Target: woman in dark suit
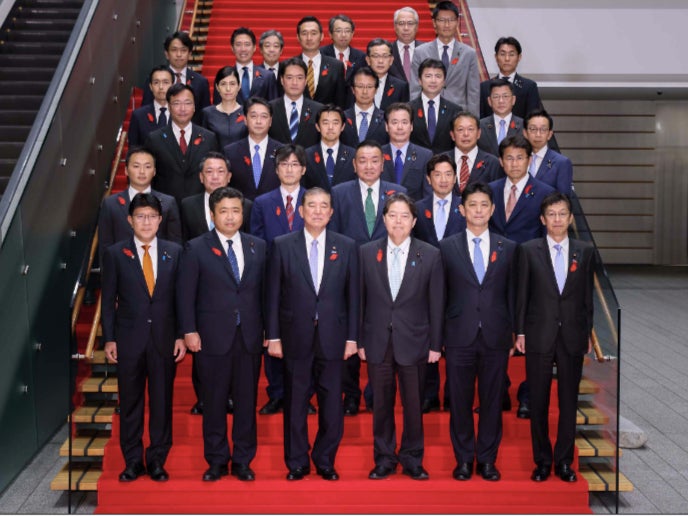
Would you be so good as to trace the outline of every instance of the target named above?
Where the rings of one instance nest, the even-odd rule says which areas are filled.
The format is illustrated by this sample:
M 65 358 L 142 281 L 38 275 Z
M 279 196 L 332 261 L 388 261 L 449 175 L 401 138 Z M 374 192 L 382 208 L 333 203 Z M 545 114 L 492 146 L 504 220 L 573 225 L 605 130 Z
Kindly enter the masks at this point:
M 245 137 L 248 133 L 245 122 L 245 118 L 242 106 L 237 100 L 237 96 L 240 89 L 240 81 L 238 73 L 234 67 L 226 66 L 217 71 L 214 86 L 220 94 L 221 100 L 220 104 L 208 106 L 202 110 L 202 126 L 214 132 L 217 136 L 221 148 Z

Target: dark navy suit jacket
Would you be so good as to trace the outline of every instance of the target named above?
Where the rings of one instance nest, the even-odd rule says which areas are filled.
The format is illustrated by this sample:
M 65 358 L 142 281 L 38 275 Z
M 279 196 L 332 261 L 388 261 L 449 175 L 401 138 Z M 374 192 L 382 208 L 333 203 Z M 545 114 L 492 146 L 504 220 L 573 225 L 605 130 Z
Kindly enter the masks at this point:
M 355 155 L 355 149 L 340 142 L 337 156 L 333 156 L 335 163 L 333 178 L 331 185 L 327 176 L 326 165 L 327 156 L 322 154 L 322 147 L 319 143 L 306 149 L 307 163 L 306 172 L 302 179 L 302 184 L 305 188 L 320 187 L 328 191 L 335 185 L 358 178 L 357 177 L 353 165 L 353 159 Z
M 286 211 L 286 207 L 283 201 L 280 189 L 279 187 L 274 190 L 261 195 L 256 198 L 253 205 L 251 221 L 251 234 L 266 241 L 270 252 L 275 237 L 303 229 L 304 223 L 303 219 L 299 213 L 298 208 L 301 205 L 305 189 L 300 187 L 295 194 L 292 203 L 294 210 L 294 218 L 291 232 L 290 232 Z
M 434 224 L 433 193 L 421 200 L 416 202 L 416 206 L 418 210 L 418 218 L 413 230 L 413 235 L 417 238 L 430 244 L 435 247 L 439 247 L 439 241 L 457 233 L 465 229 L 466 225 L 465 219 L 458 209 L 462 198 L 453 192 L 449 207 L 449 215 L 444 234 L 438 237 Z
M 493 155 L 482 150 L 478 149 L 477 155 L 469 174 L 468 184 L 479 182 L 488 184 L 493 181 L 505 177 L 505 174 L 498 159 Z M 461 159 L 457 164 L 455 160 L 455 149 L 442 153 L 450 157 L 452 161 L 456 163 L 457 184 L 454 190 L 457 194 L 460 194 L 458 182 L 460 175 Z
M 454 148 L 454 143 L 450 136 L 451 126 L 451 122 L 455 116 L 461 109 L 461 107 L 441 97 L 436 102 L 436 129 L 434 138 L 431 142 L 429 135 L 421 96 L 410 101 L 413 115 L 413 130 L 411 134 L 411 141 L 416 144 L 431 149 L 435 155 Z
M 406 188 L 409 195 L 415 200 L 419 200 L 433 192 L 427 180 L 426 166 L 433 154 L 431 150 L 409 142 L 403 168 L 402 179 L 400 184 Z M 381 178 L 386 181 L 396 183 L 395 165 L 394 164 L 395 158 L 390 143 L 382 146 L 384 161 L 383 172 Z
M 202 109 L 210 105 L 209 81 L 204 76 L 194 71 L 187 67 L 186 74 L 186 84 L 192 88 L 194 94 L 195 106 L 195 112 L 193 118 L 193 123 L 200 125 L 202 120 Z M 143 94 L 142 105 L 152 104 L 154 99 L 153 95 L 147 84 L 143 89 Z
M 283 144 L 294 143 L 306 148 L 316 144 L 320 140 L 320 136 L 315 126 L 316 116 L 323 105 L 304 96 L 303 103 L 299 119 L 297 134 L 295 139 L 292 143 L 289 127 L 289 119 L 290 113 L 286 113 L 283 97 L 279 97 L 271 101 L 273 112 L 272 124 L 269 131 L 269 136 Z
M 567 195 L 571 195 L 573 170 L 571 162 L 569 158 L 548 148 L 543 160 L 539 163 L 535 178 L 553 187 L 558 191 Z
M 512 111 L 517 116 L 524 118 L 530 111 L 542 108 L 542 104 L 536 82 L 522 76 L 517 73 L 514 78 L 513 85 L 514 92 L 516 96 L 516 101 Z M 489 90 L 489 79 L 480 83 L 480 117 L 483 118 L 492 115 L 493 111 L 488 102 Z
M 255 96 L 260 97 L 268 101 L 272 100 L 279 95 L 277 85 L 277 81 L 273 73 L 269 71 L 262 66 L 253 64 L 253 78 L 251 82 L 250 92 L 249 97 Z M 248 99 L 245 99 L 240 88 L 237 97 L 237 103 L 238 101 L 243 107 Z M 213 95 L 213 104 L 217 104 L 221 102 L 221 96 L 216 88 Z M 242 73 L 241 66 L 237 65 L 240 78 Z
M 157 122 L 155 108 L 152 103 L 140 107 L 132 112 L 128 133 L 128 140 L 129 146 L 139 146 L 143 145 L 148 135 L 155 130 L 160 128 Z M 169 110 L 166 113 L 167 120 L 169 121 Z
M 368 118 L 369 126 L 365 139 L 372 139 L 383 145 L 389 142 L 389 137 L 385 127 L 384 112 L 376 107 L 373 112 L 372 116 Z M 356 115 L 355 108 L 351 107 L 345 111 L 346 121 L 344 130 L 342 133 L 340 141 L 349 146 L 356 148 L 359 143 L 359 137 L 358 128 L 356 124 Z
M 496 133 L 494 117 L 491 115 L 480 120 L 481 135 L 478 141 L 478 145 L 480 149 L 493 155 L 499 158 L 499 145 L 497 142 L 497 133 Z M 512 118 L 509 125 L 506 129 L 506 133 L 505 137 L 509 137 L 518 134 L 523 134 L 523 119 L 512 114 Z
M 252 156 L 254 152 L 249 147 L 249 141 L 247 137 L 224 147 L 224 154 L 230 160 L 232 175 L 229 186 L 237 189 L 242 192 L 244 196 L 250 200 L 254 200 L 257 196 L 277 188 L 280 184 L 275 168 L 274 158 L 276 150 L 283 145 L 278 141 L 268 138 L 266 152 L 262 167 L 260 180 L 257 188 L 253 176 Z

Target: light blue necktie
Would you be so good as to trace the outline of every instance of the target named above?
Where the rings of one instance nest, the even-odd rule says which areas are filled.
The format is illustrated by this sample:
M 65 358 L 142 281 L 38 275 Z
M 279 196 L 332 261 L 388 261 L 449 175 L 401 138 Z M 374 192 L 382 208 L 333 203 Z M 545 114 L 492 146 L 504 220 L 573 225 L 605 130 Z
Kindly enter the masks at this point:
M 432 100 L 428 100 L 428 132 L 431 143 L 434 139 L 436 127 L 436 115 L 434 105 L 435 102 Z
M 250 85 L 248 71 L 248 67 L 244 66 L 242 69 L 243 72 L 241 82 L 241 91 L 245 101 L 250 97 Z
M 537 155 L 533 153 L 532 156 L 532 160 L 529 168 L 529 172 L 532 177 L 535 177 L 537 173 L 537 169 L 536 165 L 537 159 Z
M 401 248 L 396 247 L 392 249 L 393 258 L 390 270 L 390 288 L 393 300 L 395 300 L 399 291 L 401 283 L 401 275 L 400 258 Z
M 479 283 L 482 283 L 485 275 L 485 268 L 483 256 L 480 246 L 481 238 L 475 237 L 477 238 L 473 238 L 474 246 L 474 253 L 473 264 L 476 275 L 478 279 Z
M 159 116 L 158 121 L 158 126 L 161 127 L 165 127 L 167 124 L 167 118 L 165 113 L 167 109 L 166 107 L 161 107 Z
M 361 142 L 365 140 L 368 130 L 369 125 L 368 122 L 367 118 L 368 114 L 367 112 L 362 112 L 360 114 L 361 116 L 361 120 L 359 130 L 359 142 Z
M 333 149 L 329 148 L 328 147 L 327 152 L 328 156 L 326 162 L 326 171 L 329 183 L 331 185 L 333 181 L 333 178 L 335 165 L 333 157 Z
M 401 159 L 402 154 L 402 150 L 397 150 L 395 159 L 394 163 L 396 183 L 401 184 L 403 174 L 403 170 L 404 164 L 402 158 Z
M 505 138 L 506 132 L 505 126 L 506 124 L 505 120 L 501 119 L 499 123 L 499 129 L 498 136 L 497 141 L 498 139 L 498 144 L 501 144 L 502 140 Z
M 234 278 L 238 286 L 240 283 L 240 274 L 237 257 L 233 249 L 233 240 L 227 240 L 228 247 L 227 248 L 227 255 Z M 237 310 L 236 317 L 236 321 L 237 327 L 240 323 L 240 314 Z
M 309 255 L 309 265 L 315 291 L 318 292 L 318 241 L 314 239 L 311 244 L 311 247 Z
M 448 72 L 449 62 L 448 49 L 448 45 L 444 45 L 443 48 L 443 52 L 441 58 L 442 63 L 444 64 L 445 70 L 447 72 Z
M 446 199 L 442 199 L 437 201 L 438 206 L 437 213 L 435 219 L 435 228 L 438 241 L 443 238 L 445 232 L 447 220 L 446 215 L 444 208 L 448 201 Z
M 259 144 L 254 146 L 255 151 L 252 160 L 253 175 L 254 181 L 256 188 L 258 188 L 261 176 L 262 170 L 262 166 L 260 156 L 260 148 Z
M 558 287 L 560 293 L 562 293 L 566 279 L 565 262 L 564 264 L 563 248 L 560 244 L 556 244 L 552 247 L 557 251 L 554 262 L 554 267 L 555 275 Z
M 298 131 L 299 114 L 297 109 L 296 102 L 293 101 L 291 102 L 292 108 L 290 115 L 289 125 L 290 133 L 290 137 L 293 143 L 295 141 Z

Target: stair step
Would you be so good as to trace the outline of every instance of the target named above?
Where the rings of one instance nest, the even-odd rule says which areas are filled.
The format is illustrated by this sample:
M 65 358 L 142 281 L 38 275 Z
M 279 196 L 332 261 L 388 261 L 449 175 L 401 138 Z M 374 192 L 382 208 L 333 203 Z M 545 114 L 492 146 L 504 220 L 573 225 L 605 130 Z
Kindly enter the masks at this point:
M 7 41 L 44 41 L 61 42 L 66 43 L 72 31 L 66 30 L 14 30 L 8 29 L 5 33 L 2 34 L 3 39 Z
M 0 40 L 0 48 L 2 52 L 6 52 L 18 54 L 61 55 L 64 49 L 65 44 L 61 42 L 40 42 L 14 41 Z
M 44 8 L 55 7 L 64 8 L 62 7 L 67 7 L 75 9 L 80 9 L 83 3 L 83 0 L 23 0 L 22 5 L 25 7 L 40 7 Z
M 14 94 L 31 95 L 45 95 L 49 85 L 49 81 L 16 81 L 4 80 L 0 82 L 0 95 L 10 95 Z
M 72 31 L 74 24 L 74 20 L 46 19 L 16 18 L 12 23 L 14 30 L 26 29 L 31 30 L 65 30 Z
M 101 424 L 106 423 L 112 423 L 113 416 L 115 412 L 115 406 L 111 405 L 107 405 L 103 403 L 100 403 L 96 405 L 78 407 L 72 414 L 72 419 L 74 423 L 90 424 L 97 423 Z
M 599 386 L 592 380 L 586 378 L 582 378 L 579 387 L 579 394 L 597 394 L 600 390 Z
M 36 114 L 36 110 L 23 110 L 15 109 L 13 110 L 0 110 L 0 125 L 27 125 L 31 126 L 35 120 Z M 0 75 L 3 73 L 0 70 Z
M 575 443 L 578 449 L 578 453 L 579 457 L 615 457 L 617 448 L 614 442 L 602 432 L 595 430 L 584 430 L 578 432 Z M 622 454 L 619 448 L 619 457 Z
M 60 60 L 61 55 L 37 55 L 15 54 L 6 54 L 0 53 L 0 66 L 15 67 L 50 67 L 55 68 Z
M 19 156 L 24 145 L 24 142 L 8 142 L 0 141 L 0 159 L 15 158 Z
M 90 377 L 83 382 L 80 386 L 80 392 L 87 393 L 117 393 L 117 379 L 112 377 Z
M 110 438 L 109 436 L 97 435 L 92 436 L 83 436 L 72 438 L 72 456 L 77 457 L 103 457 L 105 447 Z M 69 457 L 69 439 L 67 439 L 60 448 L 59 453 L 61 457 Z
M 5 158 L 0 158 L 0 180 L 4 180 L 4 184 L 0 185 L 0 192 L 4 192 L 6 188 L 7 181 L 9 177 L 12 173 L 17 163 L 17 159 Z
M 97 491 L 98 481 L 102 473 L 102 466 L 89 463 L 82 463 L 78 464 L 72 463 L 72 470 L 71 489 L 78 491 Z M 61 491 L 69 489 L 69 465 L 65 464 L 51 482 L 50 487 L 52 491 Z
M 594 492 L 600 492 L 615 491 L 616 481 L 616 473 L 610 464 L 596 463 L 594 464 L 581 464 L 579 468 L 579 473 L 588 483 L 589 491 Z M 623 492 L 630 492 L 634 490 L 634 486 L 626 476 L 619 472 L 619 476 L 618 491 Z
M 609 421 L 609 417 L 589 402 L 579 402 L 577 412 L 576 425 L 606 425 Z
M 60 8 L 36 6 L 31 6 L 27 8 L 21 8 L 17 13 L 17 17 L 50 20 L 59 20 L 70 21 L 73 27 L 74 21 L 78 16 L 81 7 L 65 8 L 60 7 Z
M 20 67 L 0 66 L 0 76 L 5 80 L 39 80 L 50 81 L 54 74 L 54 69 L 45 67 Z
M 31 125 L 5 125 L 5 124 L 0 113 L 0 140 L 7 142 L 21 142 L 23 144 L 26 140 L 31 129 Z

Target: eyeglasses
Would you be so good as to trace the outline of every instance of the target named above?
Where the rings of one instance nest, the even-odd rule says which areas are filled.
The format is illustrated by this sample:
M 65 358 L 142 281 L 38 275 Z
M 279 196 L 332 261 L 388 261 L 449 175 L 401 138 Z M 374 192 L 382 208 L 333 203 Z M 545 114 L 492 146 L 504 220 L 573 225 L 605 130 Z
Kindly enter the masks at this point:
M 528 126 L 526 130 L 530 133 L 539 134 L 546 134 L 551 130 L 548 128 L 542 127 Z
M 459 18 L 435 18 L 435 22 L 438 23 L 445 24 L 449 24 L 456 23 L 458 19 Z
M 509 100 L 514 96 L 511 94 L 504 94 L 500 95 L 496 94 L 494 95 L 490 95 L 490 98 L 494 101 L 504 100 L 503 101 Z
M 284 161 L 277 164 L 278 168 L 290 168 L 292 169 L 297 168 L 301 168 L 302 166 L 298 161 L 294 162 L 288 162 Z
M 354 87 L 358 89 L 365 90 L 369 90 L 376 89 L 376 86 L 374 85 L 370 85 L 354 84 Z
M 156 220 L 161 216 L 157 214 L 136 214 L 132 216 L 136 221 L 140 223 L 146 221 L 146 222 Z
M 415 21 L 399 21 L 395 22 L 395 25 L 401 27 L 413 27 L 417 25 L 417 22 Z

